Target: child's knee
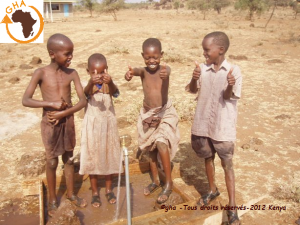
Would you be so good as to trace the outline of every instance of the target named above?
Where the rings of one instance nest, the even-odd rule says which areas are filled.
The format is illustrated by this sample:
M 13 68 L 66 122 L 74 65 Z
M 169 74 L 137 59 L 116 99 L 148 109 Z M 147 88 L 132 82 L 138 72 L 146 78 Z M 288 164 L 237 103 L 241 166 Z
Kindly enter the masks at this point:
M 58 159 L 54 158 L 55 159 L 48 159 L 47 162 L 47 166 L 49 169 L 56 170 L 56 169 L 58 165 Z
M 233 170 L 233 166 L 232 159 L 228 160 L 221 160 L 221 162 L 222 166 L 225 171 L 232 170 Z
M 71 160 L 72 156 L 73 156 L 73 152 L 65 152 L 62 156 L 62 160 L 64 164 L 73 165 L 73 160 Z
M 168 147 L 165 143 L 158 141 L 157 140 L 156 144 L 158 151 L 161 151 L 159 152 L 164 151 L 168 151 Z

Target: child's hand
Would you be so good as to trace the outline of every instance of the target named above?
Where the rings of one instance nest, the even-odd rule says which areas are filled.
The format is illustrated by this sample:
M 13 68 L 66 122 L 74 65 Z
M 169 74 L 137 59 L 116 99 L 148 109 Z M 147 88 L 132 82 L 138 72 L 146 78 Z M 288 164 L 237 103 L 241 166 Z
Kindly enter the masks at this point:
M 48 122 L 51 122 L 49 123 L 54 124 L 54 126 L 58 124 L 60 119 L 62 119 L 64 117 L 63 112 L 64 111 L 48 111 L 47 114 Z
M 97 70 L 95 70 L 95 73 L 91 75 L 91 80 L 92 84 L 102 84 L 103 82 L 103 75 L 97 74 Z
M 163 79 L 163 80 L 168 78 L 169 76 L 166 65 L 166 63 L 164 63 L 162 67 L 161 65 L 160 73 L 159 74 L 161 79 Z
M 200 67 L 199 62 L 195 61 L 195 64 L 196 66 L 193 72 L 193 76 L 192 79 L 197 80 L 199 79 L 201 74 L 201 70 Z
M 68 106 L 68 105 L 62 97 L 61 96 L 61 101 L 56 101 L 51 103 L 51 108 L 58 110 L 63 110 L 67 108 Z
M 228 85 L 232 86 L 235 85 L 235 79 L 233 75 L 232 74 L 233 69 L 232 67 L 227 75 L 227 77 Z
M 130 81 L 132 78 L 134 76 L 132 67 L 129 65 L 128 64 L 128 69 L 130 69 L 126 72 L 125 77 L 125 79 L 128 81 Z
M 108 74 L 106 68 L 104 71 L 103 79 L 103 83 L 108 84 L 112 81 L 111 76 Z

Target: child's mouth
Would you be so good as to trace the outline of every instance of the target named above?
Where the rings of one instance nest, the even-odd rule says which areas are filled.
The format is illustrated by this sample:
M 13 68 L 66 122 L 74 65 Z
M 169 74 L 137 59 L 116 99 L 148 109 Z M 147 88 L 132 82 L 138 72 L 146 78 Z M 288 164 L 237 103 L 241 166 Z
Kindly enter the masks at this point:
M 149 68 L 154 69 L 156 66 L 157 65 L 149 65 Z

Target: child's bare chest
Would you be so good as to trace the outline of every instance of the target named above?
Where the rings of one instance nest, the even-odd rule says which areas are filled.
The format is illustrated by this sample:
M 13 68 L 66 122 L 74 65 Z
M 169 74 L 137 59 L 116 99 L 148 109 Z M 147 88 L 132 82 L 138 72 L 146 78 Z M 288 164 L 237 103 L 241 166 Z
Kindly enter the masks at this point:
M 145 75 L 142 79 L 143 86 L 144 88 L 155 89 L 161 89 L 162 85 L 163 85 L 163 81 L 159 76 L 159 74 L 155 73 L 157 74 L 145 74 Z
M 72 79 L 70 75 L 62 74 L 48 75 L 50 74 L 44 74 L 43 78 L 40 85 L 41 89 L 46 91 L 61 92 L 59 93 L 65 92 L 70 90 L 70 86 Z

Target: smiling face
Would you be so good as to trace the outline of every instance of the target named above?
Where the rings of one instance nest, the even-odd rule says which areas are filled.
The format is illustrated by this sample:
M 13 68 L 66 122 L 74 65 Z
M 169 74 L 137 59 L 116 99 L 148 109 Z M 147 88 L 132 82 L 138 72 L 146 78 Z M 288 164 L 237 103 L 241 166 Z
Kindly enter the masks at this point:
M 71 41 L 67 41 L 56 45 L 54 49 L 50 51 L 50 56 L 52 60 L 56 62 L 59 66 L 65 67 L 69 67 L 71 63 L 71 61 L 73 57 L 73 49 L 74 47 L 72 42 Z
M 212 37 L 208 38 L 205 38 L 202 43 L 203 51 L 203 56 L 204 56 L 206 60 L 206 64 L 214 64 L 216 65 L 223 61 L 225 50 L 226 49 L 222 46 L 220 46 L 215 43 L 214 42 L 214 38 Z
M 149 46 L 144 49 L 142 55 L 144 59 L 144 61 L 146 65 L 149 70 L 150 71 L 155 72 L 159 67 L 161 57 L 162 59 L 163 54 L 158 47 L 154 46 Z

